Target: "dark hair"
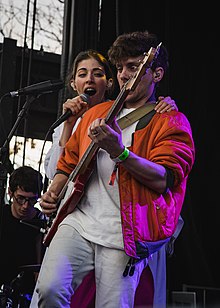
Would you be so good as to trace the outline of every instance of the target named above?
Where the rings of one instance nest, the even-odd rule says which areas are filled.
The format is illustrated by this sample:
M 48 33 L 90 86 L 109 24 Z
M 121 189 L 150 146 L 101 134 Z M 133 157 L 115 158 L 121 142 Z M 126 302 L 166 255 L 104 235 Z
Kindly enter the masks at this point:
M 96 51 L 92 49 L 88 49 L 90 50 L 82 51 L 76 56 L 76 57 L 70 69 L 70 71 L 66 79 L 67 86 L 70 91 L 70 83 L 71 79 L 75 79 L 77 69 L 78 65 L 81 61 L 86 60 L 92 58 L 96 60 L 100 65 L 104 67 L 105 72 L 107 80 L 111 79 L 113 80 L 112 85 L 112 87 L 108 87 L 105 94 L 106 98 L 110 97 L 112 94 L 114 90 L 114 86 L 115 82 L 113 72 L 111 67 L 108 61 L 103 55 Z
M 108 54 L 109 59 L 114 66 L 123 59 L 130 57 L 136 57 L 141 55 L 148 51 L 152 47 L 156 48 L 160 42 L 155 34 L 150 33 L 147 31 L 135 31 L 137 32 L 126 33 L 119 36 L 117 38 L 109 49 Z M 155 70 L 158 66 L 163 67 L 165 73 L 169 66 L 168 61 L 168 54 L 166 49 L 163 45 L 160 47 L 160 51 L 152 66 L 152 70 Z
M 26 192 L 33 192 L 34 194 L 38 194 L 39 197 L 43 188 L 43 180 L 42 182 L 43 177 L 42 177 L 41 173 L 29 166 L 21 166 L 14 170 L 11 174 L 9 180 L 9 187 L 12 193 L 14 193 L 18 188 L 18 187 L 25 191 Z

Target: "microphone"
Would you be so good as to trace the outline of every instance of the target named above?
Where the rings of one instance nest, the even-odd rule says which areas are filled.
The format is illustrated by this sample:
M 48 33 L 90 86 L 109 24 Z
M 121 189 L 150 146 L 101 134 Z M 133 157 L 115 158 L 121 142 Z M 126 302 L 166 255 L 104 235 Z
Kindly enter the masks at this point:
M 53 130 L 63 122 L 68 119 L 71 115 L 73 115 L 72 111 L 69 108 L 65 113 L 60 116 L 51 126 L 49 129 L 49 131 Z M 88 94 L 83 93 L 79 95 L 82 99 L 82 100 L 88 104 L 90 104 L 90 98 Z
M 8 93 L 9 96 L 13 97 L 21 95 L 37 94 L 44 93 L 50 93 L 54 91 L 58 90 L 64 87 L 64 82 L 60 80 L 50 80 L 46 81 L 38 83 L 22 88 L 18 90 L 14 91 Z

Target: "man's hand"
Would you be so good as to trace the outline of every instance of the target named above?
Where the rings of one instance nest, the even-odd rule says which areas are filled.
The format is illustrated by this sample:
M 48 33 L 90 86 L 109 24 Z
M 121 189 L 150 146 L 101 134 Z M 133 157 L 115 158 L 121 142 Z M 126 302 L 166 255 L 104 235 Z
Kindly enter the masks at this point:
M 42 209 L 42 211 L 45 215 L 49 216 L 53 213 L 57 211 L 57 205 L 56 207 L 57 199 L 57 195 L 50 191 L 48 191 L 43 194 L 39 203 Z

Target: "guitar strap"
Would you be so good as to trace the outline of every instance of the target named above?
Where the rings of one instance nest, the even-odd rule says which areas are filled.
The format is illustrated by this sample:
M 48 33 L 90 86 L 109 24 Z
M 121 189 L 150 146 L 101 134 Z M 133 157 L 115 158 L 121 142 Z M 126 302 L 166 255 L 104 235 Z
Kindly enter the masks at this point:
M 142 118 L 146 115 L 150 113 L 155 107 L 156 104 L 150 104 L 148 105 L 146 104 L 136 109 L 125 116 L 123 117 L 118 120 L 118 124 L 122 130 L 127 127 L 129 126 L 138 120 Z

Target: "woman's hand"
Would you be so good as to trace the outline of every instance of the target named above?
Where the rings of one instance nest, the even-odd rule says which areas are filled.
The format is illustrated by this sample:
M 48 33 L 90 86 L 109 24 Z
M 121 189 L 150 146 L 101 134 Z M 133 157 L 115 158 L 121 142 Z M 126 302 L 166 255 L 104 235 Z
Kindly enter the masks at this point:
M 173 110 L 179 111 L 178 110 L 178 108 L 174 100 L 169 96 L 165 97 L 161 96 L 158 97 L 158 102 L 155 108 L 155 110 L 159 113 L 169 112 Z
M 63 112 L 64 114 L 67 110 L 71 110 L 72 114 L 66 121 L 67 123 L 71 123 L 74 122 L 80 117 L 84 114 L 84 112 L 88 110 L 89 106 L 86 102 L 82 100 L 81 96 L 78 96 L 71 99 L 68 99 L 63 105 Z

